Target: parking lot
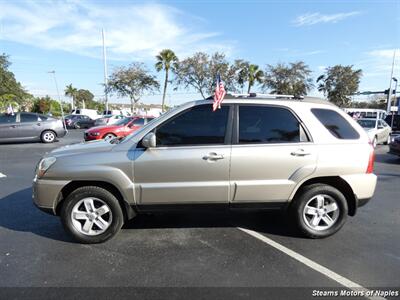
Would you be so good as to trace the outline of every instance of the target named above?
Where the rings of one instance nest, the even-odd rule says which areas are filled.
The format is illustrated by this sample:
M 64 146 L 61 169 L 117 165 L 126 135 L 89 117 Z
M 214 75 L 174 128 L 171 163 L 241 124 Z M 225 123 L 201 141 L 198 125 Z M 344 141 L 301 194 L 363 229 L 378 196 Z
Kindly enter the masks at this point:
M 388 146 L 377 146 L 375 172 L 378 176 L 378 184 L 374 198 L 357 212 L 356 218 L 349 217 L 343 229 L 333 236 L 320 240 L 313 240 L 300 237 L 291 227 L 286 217 L 280 213 L 252 212 L 241 212 L 206 214 L 171 214 L 139 216 L 125 225 L 118 236 L 104 244 L 92 245 L 77 244 L 65 233 L 58 218 L 45 214 L 34 207 L 31 197 L 31 182 L 33 178 L 35 165 L 43 154 L 57 147 L 81 141 L 84 133 L 80 130 L 71 130 L 67 137 L 54 144 L 28 143 L 0 145 L 0 174 L 4 175 L 0 180 L 0 287 L 184 287 L 188 288 L 199 287 L 302 287 L 311 288 L 302 292 L 310 297 L 313 289 L 345 288 L 349 281 L 370 289 L 399 289 L 400 282 L 400 158 L 387 154 Z M 331 279 L 335 273 L 345 279 Z

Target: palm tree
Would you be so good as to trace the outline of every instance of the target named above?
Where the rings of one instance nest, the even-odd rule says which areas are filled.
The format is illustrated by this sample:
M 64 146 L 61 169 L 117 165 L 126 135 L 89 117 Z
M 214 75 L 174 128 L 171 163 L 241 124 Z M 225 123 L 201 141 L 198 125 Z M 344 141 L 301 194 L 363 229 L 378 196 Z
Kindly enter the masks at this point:
M 162 111 L 164 111 L 165 107 L 165 99 L 168 82 L 169 72 L 170 69 L 174 67 L 174 63 L 175 65 L 178 61 L 177 57 L 173 51 L 169 49 L 164 49 L 156 56 L 157 64 L 156 62 L 155 67 L 158 72 L 162 70 L 165 70 L 165 77 L 163 94 L 162 103 Z
M 247 93 L 250 93 L 251 89 L 251 87 L 257 82 L 261 84 L 264 76 L 264 71 L 260 70 L 258 65 L 252 64 L 248 64 L 250 63 L 246 62 L 242 64 L 244 65 L 243 66 L 239 73 L 239 78 L 238 82 L 243 86 L 245 82 L 248 82 L 248 88 Z
M 70 97 L 71 97 L 72 101 L 71 106 L 71 110 L 75 109 L 74 108 L 75 97 L 78 91 L 77 88 L 74 88 L 71 83 L 70 85 L 67 85 L 65 91 L 64 89 L 65 95 L 65 96 Z

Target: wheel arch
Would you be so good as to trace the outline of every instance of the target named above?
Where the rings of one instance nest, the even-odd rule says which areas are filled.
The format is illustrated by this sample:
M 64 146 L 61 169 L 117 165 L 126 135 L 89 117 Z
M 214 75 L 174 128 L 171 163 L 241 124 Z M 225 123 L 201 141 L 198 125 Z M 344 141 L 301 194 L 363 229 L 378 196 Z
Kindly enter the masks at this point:
M 325 176 L 323 177 L 317 177 L 309 179 L 299 185 L 292 195 L 292 199 L 291 204 L 296 201 L 296 197 L 301 191 L 305 187 L 309 185 L 318 183 L 325 184 L 329 185 L 337 189 L 345 196 L 348 206 L 348 215 L 353 216 L 356 214 L 357 206 L 357 200 L 353 190 L 349 184 L 342 178 L 338 176 Z
M 124 214 L 124 219 L 129 220 L 133 218 L 136 214 L 135 209 L 124 199 L 123 195 L 119 189 L 114 185 L 108 182 L 102 181 L 97 181 L 75 180 L 77 181 L 72 181 L 62 188 L 60 192 L 56 207 L 55 208 L 56 215 L 60 215 L 61 208 L 63 203 L 68 196 L 71 193 L 78 188 L 86 186 L 94 186 L 102 188 L 108 191 L 114 195 L 117 199 L 121 207 Z

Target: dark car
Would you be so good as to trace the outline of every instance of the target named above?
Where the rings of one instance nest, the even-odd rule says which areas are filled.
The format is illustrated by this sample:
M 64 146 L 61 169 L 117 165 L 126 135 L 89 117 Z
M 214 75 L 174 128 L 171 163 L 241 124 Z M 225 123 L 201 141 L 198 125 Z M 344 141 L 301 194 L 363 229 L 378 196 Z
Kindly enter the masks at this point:
M 396 155 L 400 157 L 400 135 L 399 135 L 393 139 L 389 146 L 389 153 L 392 154 Z
M 30 141 L 41 141 L 44 143 L 52 143 L 58 138 L 65 136 L 67 130 L 65 129 L 62 121 L 49 116 L 47 116 L 35 113 L 19 112 L 21 113 L 9 114 L 0 114 L 0 142 Z
M 72 128 L 76 129 L 85 128 L 90 128 L 94 126 L 95 124 L 95 120 L 91 119 L 89 116 L 83 115 L 69 115 L 65 117 L 65 121 L 67 126 L 67 128 Z

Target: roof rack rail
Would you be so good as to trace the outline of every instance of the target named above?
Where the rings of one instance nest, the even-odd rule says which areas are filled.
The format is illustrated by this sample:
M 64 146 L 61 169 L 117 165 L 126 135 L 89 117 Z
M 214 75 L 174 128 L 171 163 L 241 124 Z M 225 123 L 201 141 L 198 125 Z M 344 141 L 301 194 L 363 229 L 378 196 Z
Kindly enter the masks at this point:
M 260 97 L 274 99 L 286 98 L 287 99 L 301 99 L 305 98 L 303 96 L 297 97 L 293 95 L 277 94 L 267 94 L 257 93 L 239 94 L 234 94 L 234 93 L 230 95 L 234 97 Z

